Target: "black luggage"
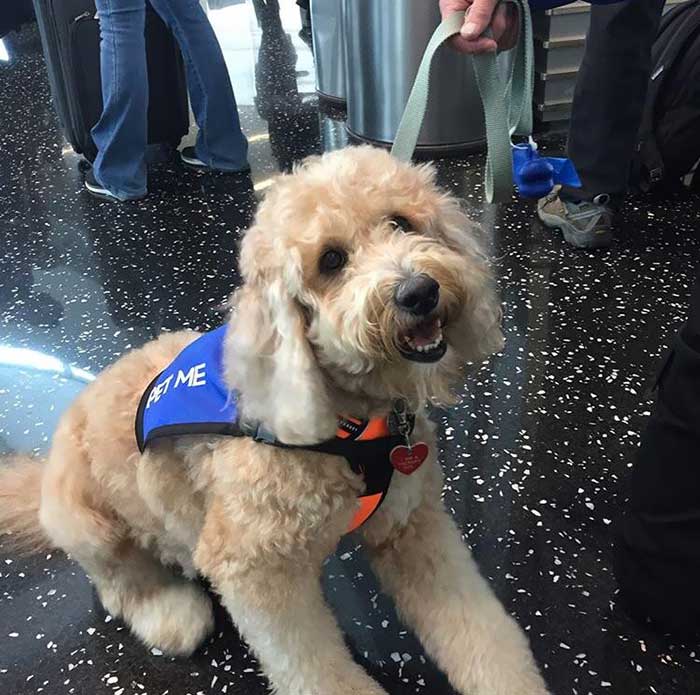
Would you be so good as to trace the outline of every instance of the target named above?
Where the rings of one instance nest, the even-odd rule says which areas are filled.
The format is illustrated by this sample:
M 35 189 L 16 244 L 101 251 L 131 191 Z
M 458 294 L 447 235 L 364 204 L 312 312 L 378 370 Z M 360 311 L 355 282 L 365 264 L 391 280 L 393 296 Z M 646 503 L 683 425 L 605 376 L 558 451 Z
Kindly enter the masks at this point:
M 34 19 L 34 12 L 32 4 L 32 0 L 3 0 L 0 4 L 0 39 L 11 31 L 19 29 L 24 24 Z
M 700 187 L 700 174 L 691 175 L 700 159 L 700 0 L 692 0 L 673 8 L 663 18 L 652 52 L 652 71 L 632 175 L 632 183 L 644 192 L 661 185 L 677 185 L 682 178 L 692 180 L 693 187 Z
M 98 152 L 89 132 L 101 116 L 102 102 L 100 67 L 100 35 L 94 0 L 34 0 L 54 104 L 66 137 L 76 152 L 92 162 Z M 172 33 L 151 7 L 147 4 L 146 21 L 146 39 L 149 85 L 148 137 L 151 144 L 166 143 L 176 148 L 189 128 L 189 114 L 184 67 L 180 52 Z

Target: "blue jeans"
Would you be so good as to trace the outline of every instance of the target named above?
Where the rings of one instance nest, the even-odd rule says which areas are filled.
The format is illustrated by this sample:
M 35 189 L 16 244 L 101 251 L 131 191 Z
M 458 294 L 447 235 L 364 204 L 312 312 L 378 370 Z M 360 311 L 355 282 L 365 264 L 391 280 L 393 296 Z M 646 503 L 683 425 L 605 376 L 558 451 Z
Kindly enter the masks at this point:
M 122 200 L 143 196 L 146 192 L 147 180 L 146 165 L 148 93 L 148 82 L 145 41 L 145 0 L 96 0 L 101 32 L 101 65 L 103 114 L 91 132 L 98 151 L 93 169 L 96 181 Z M 187 69 L 187 80 L 191 103 L 199 129 L 196 145 L 196 156 L 214 170 L 237 171 L 247 167 L 247 142 L 241 130 L 236 103 L 221 49 L 207 17 L 197 0 L 150 0 L 153 7 L 173 32 L 181 48 Z

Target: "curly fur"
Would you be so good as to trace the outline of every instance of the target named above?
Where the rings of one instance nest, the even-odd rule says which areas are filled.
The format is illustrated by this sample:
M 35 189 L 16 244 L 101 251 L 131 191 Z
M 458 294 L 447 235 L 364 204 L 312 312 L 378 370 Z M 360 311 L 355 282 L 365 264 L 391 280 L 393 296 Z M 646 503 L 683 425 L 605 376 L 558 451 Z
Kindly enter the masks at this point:
M 230 383 L 242 394 L 241 408 L 245 416 L 262 421 L 287 442 L 320 441 L 335 432 L 335 411 L 329 404 L 346 404 L 348 413 L 372 405 L 383 411 L 391 400 L 403 396 L 418 409 L 428 400 L 449 404 L 453 399 L 450 389 L 466 361 L 479 361 L 501 348 L 500 311 L 481 243 L 479 228 L 467 218 L 456 199 L 437 188 L 431 165 L 409 166 L 376 149 L 363 147 L 312 158 L 273 186 L 242 246 L 241 267 L 246 283 L 233 297 L 234 322 L 242 328 L 231 333 L 229 344 Z M 430 274 L 441 286 L 441 301 L 438 311 L 447 317 L 448 355 L 433 367 L 405 362 L 396 349 L 396 333 L 403 321 L 392 299 L 398 282 L 417 272 Z M 340 279 L 327 281 L 318 275 L 318 257 L 330 244 L 345 249 L 351 258 Z M 414 233 L 399 231 L 390 222 L 395 214 L 410 220 Z
M 5 459 L 5 468 L 0 471 L 0 530 L 11 534 L 9 541 L 16 553 L 30 555 L 50 550 L 51 545 L 37 522 L 39 510 L 41 485 L 44 461 L 27 456 L 13 456 Z
M 546 689 L 522 633 L 488 588 L 440 501 L 442 478 L 433 428 L 422 410 L 428 401 L 448 402 L 463 364 L 484 358 L 502 346 L 499 307 L 476 226 L 467 219 L 456 200 L 436 187 L 432 167 L 401 164 L 382 151 L 361 146 L 311 159 L 273 185 L 241 247 L 244 283 L 232 299 L 233 310 L 224 351 L 224 372 L 244 418 L 261 421 L 286 443 L 312 443 L 334 436 L 337 413 L 367 416 L 386 412 L 397 396 L 410 400 L 417 414 L 415 436 L 430 444 L 430 459 L 411 476 L 396 475 L 384 505 L 361 530 L 376 571 L 402 613 L 459 692 L 480 695 L 546 695 Z M 123 619 L 144 642 L 176 654 L 190 654 L 213 629 L 209 596 L 187 578 L 199 573 L 207 577 L 267 674 L 274 691 L 288 695 L 380 695 L 384 692 L 352 659 L 321 593 L 319 578 L 323 559 L 334 550 L 354 513 L 363 482 L 342 459 L 324 454 L 268 447 L 247 439 L 197 435 L 157 441 L 141 456 L 133 434 L 134 413 L 143 390 L 197 334 L 183 332 L 163 336 L 119 359 L 82 392 L 58 426 L 46 464 L 10 462 L 0 469 L 0 530 L 38 550 L 49 544 L 68 551 L 90 575 L 106 608 Z M 407 362 L 397 349 L 397 337 L 410 320 L 395 307 L 396 284 L 415 273 L 427 273 L 441 284 L 437 312 L 446 322 L 447 355 L 435 365 Z M 331 276 L 319 272 L 319 257 L 330 246 L 342 248 L 349 258 L 345 269 Z M 398 229 L 390 220 L 398 214 L 411 222 L 410 234 Z

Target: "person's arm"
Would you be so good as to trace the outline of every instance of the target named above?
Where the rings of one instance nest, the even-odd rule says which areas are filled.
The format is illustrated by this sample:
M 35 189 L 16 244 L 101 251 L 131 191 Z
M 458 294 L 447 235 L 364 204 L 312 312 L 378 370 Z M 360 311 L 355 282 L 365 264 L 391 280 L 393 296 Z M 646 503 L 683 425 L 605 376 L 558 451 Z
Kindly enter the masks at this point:
M 518 33 L 518 15 L 512 3 L 505 3 L 497 8 L 499 0 L 440 0 L 439 4 L 443 20 L 453 12 L 470 10 L 466 18 L 460 35 L 453 37 L 450 41 L 452 47 L 461 52 L 471 54 L 493 52 L 497 50 L 506 50 L 513 47 L 517 41 Z M 529 0 L 529 4 L 532 9 L 545 9 L 570 4 L 574 0 Z M 625 0 L 587 0 L 592 4 L 611 4 Z M 491 25 L 493 38 L 481 36 Z

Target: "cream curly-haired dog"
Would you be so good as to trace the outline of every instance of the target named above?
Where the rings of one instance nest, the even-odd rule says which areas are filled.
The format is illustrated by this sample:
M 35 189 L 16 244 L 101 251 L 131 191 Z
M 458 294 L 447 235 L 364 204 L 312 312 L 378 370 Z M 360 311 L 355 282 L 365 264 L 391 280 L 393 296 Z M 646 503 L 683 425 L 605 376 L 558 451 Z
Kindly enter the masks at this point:
M 524 635 L 485 583 L 441 501 L 442 478 L 433 426 L 424 413 L 427 402 L 447 402 L 464 363 L 480 360 L 502 347 L 499 306 L 476 230 L 454 198 L 437 188 L 432 167 L 403 164 L 379 149 L 358 146 L 311 159 L 272 186 L 241 246 L 243 285 L 235 294 L 223 349 L 223 373 L 243 422 L 259 423 L 281 443 L 309 446 L 335 437 L 340 413 L 362 419 L 384 416 L 402 402 L 416 415 L 412 440 L 428 443 L 429 457 L 413 474 L 395 473 L 383 504 L 358 531 L 385 590 L 394 597 L 398 610 L 460 693 L 472 695 L 543 695 L 547 692 Z M 386 692 L 354 662 L 319 587 L 321 567 L 353 520 L 365 480 L 341 457 L 300 448 L 270 446 L 250 438 L 208 434 L 160 438 L 140 454 L 134 434 L 134 415 L 147 385 L 198 335 L 185 332 L 166 335 L 124 356 L 88 386 L 60 421 L 47 462 L 16 460 L 0 468 L 0 529 L 29 551 L 58 546 L 75 558 L 90 576 L 107 611 L 122 618 L 142 641 L 172 654 L 189 655 L 214 627 L 209 596 L 187 576 L 206 576 L 265 671 L 275 692 L 287 695 L 377 695 Z

